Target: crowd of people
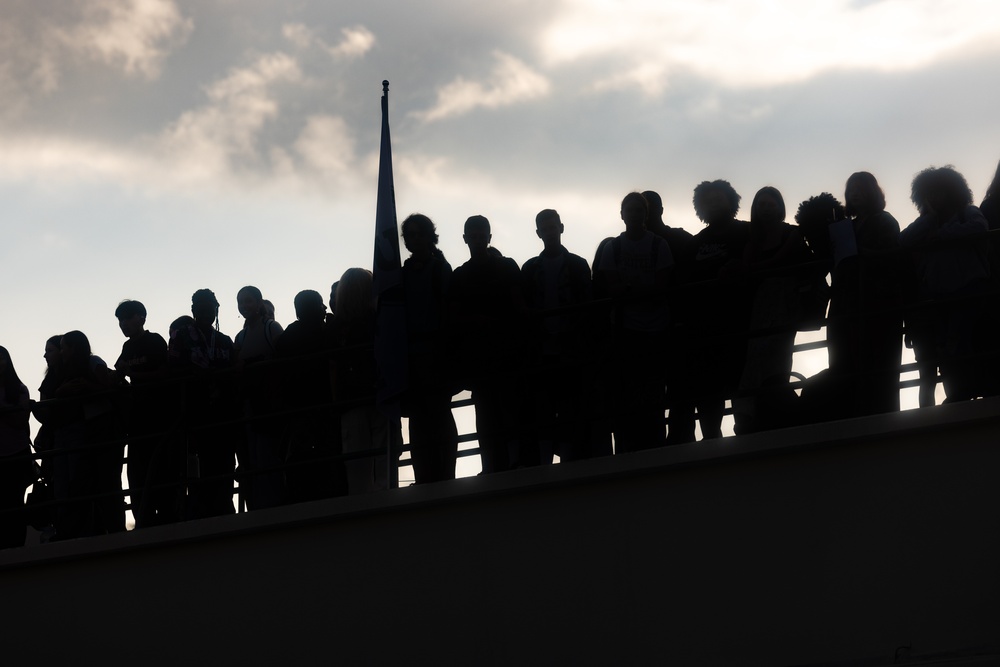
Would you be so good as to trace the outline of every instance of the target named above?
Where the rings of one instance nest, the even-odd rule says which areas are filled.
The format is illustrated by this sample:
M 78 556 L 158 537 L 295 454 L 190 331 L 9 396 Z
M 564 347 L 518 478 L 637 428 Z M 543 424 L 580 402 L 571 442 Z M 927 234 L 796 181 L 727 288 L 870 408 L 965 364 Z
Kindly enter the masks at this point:
M 601 242 L 591 263 L 562 246 L 563 222 L 555 209 L 544 209 L 534 219 L 542 251 L 520 267 L 491 245 L 491 222 L 481 214 L 467 218 L 463 236 L 470 258 L 454 270 L 439 249 L 436 226 L 428 216 L 414 213 L 403 221 L 400 232 L 409 255 L 402 267 L 408 383 L 397 404 L 408 421 L 410 453 L 416 484 L 454 479 L 459 438 L 451 403 L 458 391 L 471 390 L 483 473 L 617 454 L 695 441 L 696 421 L 704 438 L 721 438 L 726 402 L 731 404 L 737 434 L 898 410 L 901 348 L 912 346 L 920 373 L 920 405 L 932 406 L 939 375 L 949 402 L 1000 393 L 993 368 L 1000 260 L 987 232 L 1000 228 L 1000 166 L 979 208 L 962 174 L 948 167 L 925 169 L 913 179 L 911 197 L 919 216 L 901 231 L 873 174 L 858 171 L 847 180 L 843 203 L 827 192 L 801 202 L 790 225 L 781 191 L 765 186 L 754 195 L 747 222 L 739 219 L 741 197 L 726 180 L 705 181 L 694 188 L 693 208 L 705 227 L 695 235 L 664 224 L 661 198 L 654 191 L 628 193 L 621 202 L 622 232 Z M 235 296 L 245 327 L 232 338 L 218 330 L 218 298 L 207 288 L 193 294 L 190 313 L 172 322 L 167 339 L 145 329 L 146 307 L 136 300 L 122 301 L 114 312 L 126 341 L 112 366 L 93 354 L 86 334 L 74 330 L 45 341 L 46 374 L 35 402 L 0 346 L 0 547 L 23 546 L 28 522 L 58 540 L 124 531 L 127 505 L 138 528 L 234 512 L 234 481 L 248 510 L 390 488 L 402 443 L 400 421 L 375 405 L 379 376 L 373 352 L 378 323 L 372 272 L 352 267 L 332 287 L 328 305 L 317 291 L 304 290 L 294 297 L 296 321 L 283 328 L 260 290 L 247 285 Z M 794 388 L 790 381 L 795 333 L 827 326 L 829 368 Z M 123 491 L 121 473 L 126 444 L 128 489 Z M 42 424 L 31 443 L 29 415 Z

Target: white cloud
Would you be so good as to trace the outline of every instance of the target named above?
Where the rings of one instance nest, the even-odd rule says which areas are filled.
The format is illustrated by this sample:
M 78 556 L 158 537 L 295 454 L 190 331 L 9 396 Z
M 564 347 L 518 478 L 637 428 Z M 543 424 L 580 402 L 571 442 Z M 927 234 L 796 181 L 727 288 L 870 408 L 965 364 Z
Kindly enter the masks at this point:
M 346 123 L 342 118 L 326 115 L 316 115 L 308 118 L 305 126 L 294 144 L 294 148 L 306 165 L 322 174 L 344 175 L 354 167 L 355 157 L 354 140 Z
M 470 81 L 460 76 L 437 91 L 437 103 L 431 108 L 422 112 L 416 112 L 413 114 L 426 122 L 462 115 L 480 107 L 494 109 L 545 96 L 550 91 L 550 84 L 547 78 L 532 69 L 522 61 L 508 54 L 497 51 L 494 54 L 497 61 L 489 79 L 485 84 L 478 81 Z
M 309 48 L 313 43 L 316 38 L 315 31 L 304 24 L 300 23 L 291 23 L 282 26 L 282 35 L 296 46 L 300 48 Z
M 158 76 L 163 62 L 173 46 L 184 41 L 193 29 L 193 21 L 184 17 L 172 0 L 94 0 L 84 5 L 84 21 L 69 28 L 56 30 L 57 39 L 70 51 L 87 55 L 108 65 L 119 67 L 128 74 L 154 78 Z
M 1000 34 L 1000 16 L 991 0 L 956 0 L 945 7 L 933 0 L 888 0 L 860 5 L 853 0 L 779 0 L 755 4 L 741 0 L 706 0 L 697 4 L 682 0 L 622 3 L 599 0 L 570 0 L 565 11 L 544 32 L 540 40 L 543 57 L 548 66 L 605 62 L 611 59 L 619 63 L 620 73 L 599 76 L 591 87 L 601 89 L 634 86 L 653 96 L 666 90 L 670 75 L 679 70 L 693 72 L 729 86 L 761 86 L 798 81 L 837 67 L 893 71 L 920 67 L 953 52 L 979 47 Z
M 362 56 L 374 46 L 375 42 L 375 37 L 369 30 L 362 26 L 342 29 L 343 40 L 335 46 L 327 48 L 330 54 L 336 58 L 354 58 Z
M 234 69 L 224 78 L 207 87 L 209 103 L 201 108 L 185 113 L 167 129 L 161 138 L 162 147 L 183 167 L 183 174 L 186 179 L 210 178 L 229 171 L 236 160 L 251 162 L 261 157 L 258 145 L 260 134 L 267 122 L 277 117 L 280 109 L 278 97 L 273 89 L 277 84 L 302 81 L 303 75 L 297 62 L 287 54 L 275 53 L 262 56 L 249 67 Z
M 283 36 L 299 48 L 305 49 L 317 46 L 336 59 L 354 59 L 362 56 L 374 46 L 376 39 L 373 33 L 364 26 L 357 26 L 341 29 L 342 40 L 336 45 L 329 45 L 317 35 L 316 31 L 301 23 L 292 23 L 283 25 L 282 30 Z
M 165 60 L 174 49 L 185 42 L 193 29 L 193 21 L 183 16 L 172 0 L 78 0 L 74 2 L 29 2 L 25 0 L 5 0 L 0 34 L 0 122 L 28 115 L 37 99 L 54 96 L 67 76 L 87 75 L 95 63 L 122 72 L 127 76 L 155 80 L 160 73 Z

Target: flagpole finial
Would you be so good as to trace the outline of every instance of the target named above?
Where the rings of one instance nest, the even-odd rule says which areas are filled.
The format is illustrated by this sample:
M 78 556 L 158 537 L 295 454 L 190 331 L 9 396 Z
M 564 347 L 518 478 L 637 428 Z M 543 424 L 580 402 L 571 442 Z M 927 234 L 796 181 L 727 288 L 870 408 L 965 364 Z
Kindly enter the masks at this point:
M 388 93 L 389 81 L 384 79 L 382 83 L 383 87 L 383 93 L 386 94 Z

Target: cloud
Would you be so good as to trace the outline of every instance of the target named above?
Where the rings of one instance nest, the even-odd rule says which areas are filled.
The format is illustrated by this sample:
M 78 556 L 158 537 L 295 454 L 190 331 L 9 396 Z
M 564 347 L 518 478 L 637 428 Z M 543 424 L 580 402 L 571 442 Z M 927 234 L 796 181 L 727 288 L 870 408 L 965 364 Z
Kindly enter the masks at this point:
M 497 109 L 545 96 L 551 88 L 548 79 L 533 70 L 522 61 L 506 53 L 498 51 L 493 53 L 497 62 L 487 83 L 468 80 L 460 76 L 437 91 L 437 103 L 426 111 L 415 112 L 412 114 L 426 122 L 430 122 L 465 114 L 477 108 Z
M 3 20 L 0 27 L 0 122 L 25 117 L 39 99 L 53 96 L 70 77 L 72 85 L 94 74 L 93 63 L 130 76 L 152 81 L 160 75 L 164 62 L 174 49 L 185 42 L 193 30 L 193 20 L 184 17 L 172 0 L 81 0 L 71 3 L 53 3 L 22 0 L 5 0 Z
M 279 99 L 275 89 L 279 84 L 301 82 L 303 75 L 298 63 L 289 55 L 279 52 L 261 56 L 250 66 L 234 69 L 226 76 L 207 87 L 208 104 L 181 115 L 160 137 L 161 147 L 181 166 L 184 179 L 212 178 L 229 171 L 237 163 L 250 164 L 263 158 L 258 143 L 264 126 L 279 115 L 280 106 Z
M 352 59 L 360 57 L 369 52 L 376 42 L 374 34 L 364 26 L 356 26 L 341 29 L 342 40 L 337 44 L 331 46 L 317 36 L 316 31 L 301 23 L 292 23 L 283 25 L 282 30 L 283 36 L 299 48 L 305 49 L 317 46 L 335 59 Z
M 352 28 L 345 28 L 341 30 L 344 38 L 340 43 L 333 47 L 329 47 L 328 51 L 332 56 L 337 57 L 353 58 L 362 56 L 374 46 L 375 40 L 375 36 L 368 30 L 362 26 Z
M 101 63 L 121 68 L 127 75 L 137 75 L 152 79 L 158 76 L 163 62 L 173 46 L 184 41 L 193 29 L 193 21 L 184 17 L 172 0 L 92 0 L 84 5 L 84 20 L 71 28 L 55 30 L 56 37 L 69 51 L 90 56 Z
M 960 0 L 950 3 L 946 12 L 934 0 L 886 0 L 864 3 L 848 0 L 777 1 L 751 4 L 737 0 L 718 0 L 695 3 L 679 0 L 631 3 L 627 6 L 595 0 L 575 0 L 566 4 L 566 11 L 554 19 L 540 37 L 540 50 L 547 67 L 586 64 L 595 71 L 590 90 L 635 87 L 652 96 L 664 93 L 673 75 L 686 71 L 730 87 L 758 87 L 801 81 L 827 70 L 840 69 L 899 71 L 925 66 L 946 55 L 984 44 L 1000 31 L 1000 17 L 989 0 Z
M 308 118 L 305 126 L 294 144 L 294 149 L 308 167 L 322 174 L 345 175 L 354 167 L 355 157 L 354 140 L 347 124 L 342 118 L 326 115 L 316 115 Z

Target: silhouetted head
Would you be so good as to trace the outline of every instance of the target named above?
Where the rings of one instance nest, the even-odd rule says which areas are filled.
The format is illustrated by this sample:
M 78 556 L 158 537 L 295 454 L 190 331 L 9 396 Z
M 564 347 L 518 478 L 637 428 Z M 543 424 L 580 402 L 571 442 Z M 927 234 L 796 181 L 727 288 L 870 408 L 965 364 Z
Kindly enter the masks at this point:
M 561 236 L 564 231 L 564 226 L 558 213 L 553 209 L 544 209 L 537 214 L 535 220 L 536 234 L 543 242 L 545 250 L 550 251 L 558 250 L 561 246 Z
M 323 301 L 323 297 L 315 290 L 302 290 L 294 297 L 294 306 L 297 319 L 307 321 L 323 320 L 326 313 L 326 306 Z
M 264 299 L 260 290 L 253 286 L 245 286 L 238 291 L 237 298 L 238 309 L 241 315 L 248 321 L 256 319 L 263 320 L 266 316 L 263 304 Z
M 67 378 L 75 378 L 87 375 L 89 371 L 90 358 L 92 353 L 88 337 L 77 329 L 66 333 L 61 337 L 60 350 L 61 364 Z
M 176 332 L 183 328 L 191 326 L 195 324 L 195 320 L 190 316 L 184 315 L 171 322 L 168 329 L 168 337 L 173 337 Z
M 336 290 L 336 317 L 343 321 L 352 321 L 361 319 L 370 315 L 375 310 L 375 299 L 373 287 L 373 277 L 371 272 L 362 268 L 350 268 L 342 276 Z
M 880 212 L 885 210 L 886 203 L 885 196 L 875 177 L 870 172 L 856 172 L 848 178 L 845 187 L 845 212 L 848 217 L 856 217 Z
M 930 167 L 918 173 L 913 180 L 911 186 L 911 200 L 921 214 L 930 213 L 938 216 L 942 222 L 973 203 L 972 192 L 963 176 L 950 165 L 940 168 Z
M 429 217 L 423 214 L 415 213 L 407 217 L 401 224 L 401 233 L 406 249 L 412 254 L 422 258 L 428 257 L 433 251 L 439 240 L 435 225 Z
M 697 215 L 707 225 L 734 219 L 739 210 L 740 196 L 728 181 L 721 180 L 704 181 L 694 188 L 693 204 Z
M 844 219 L 845 215 L 844 207 L 832 194 L 823 193 L 800 203 L 795 218 L 795 222 L 801 229 L 811 250 L 817 256 L 826 258 L 832 256 L 832 251 L 829 233 L 829 225 L 835 221 Z
M 490 222 L 486 217 L 479 215 L 475 215 L 468 218 L 464 225 L 463 239 L 469 248 L 471 257 L 485 256 L 490 243 L 492 239 Z
M 786 214 L 786 208 L 781 192 L 771 186 L 765 186 L 756 193 L 751 205 L 750 220 L 752 225 L 778 223 L 784 221 Z
M 638 192 L 631 192 L 622 199 L 620 214 L 627 230 L 634 230 L 645 229 L 649 210 L 649 206 L 643 195 Z
M 218 316 L 219 303 L 214 293 L 208 289 L 200 289 L 193 294 L 191 308 L 193 317 L 197 324 L 203 327 L 208 327 L 212 326 L 216 323 Z
M 144 331 L 144 327 L 146 320 L 146 308 L 141 302 L 133 300 L 123 300 L 118 305 L 115 312 L 115 316 L 118 320 L 121 331 L 128 338 L 132 338 L 139 335 Z
M 648 205 L 648 220 L 662 223 L 663 208 L 661 196 L 655 191 L 648 190 L 641 193 Z
M 339 284 L 339 281 L 337 281 L 332 284 L 331 289 L 329 300 L 329 309 L 331 314 L 336 314 L 336 295 Z
M 46 373 L 59 365 L 61 360 L 60 354 L 61 346 L 61 335 L 50 336 L 45 343 L 44 353 L 43 357 L 47 365 Z

